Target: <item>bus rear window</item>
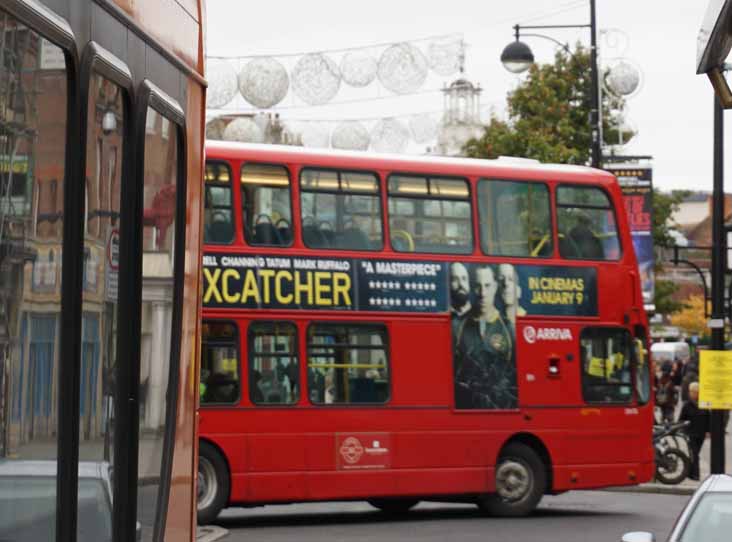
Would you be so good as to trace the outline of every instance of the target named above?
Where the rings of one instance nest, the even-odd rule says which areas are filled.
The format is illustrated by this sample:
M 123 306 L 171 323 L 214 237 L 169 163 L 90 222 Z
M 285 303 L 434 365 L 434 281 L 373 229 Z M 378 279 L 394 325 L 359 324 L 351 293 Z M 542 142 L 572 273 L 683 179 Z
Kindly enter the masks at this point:
M 389 190 L 388 198 L 390 238 L 393 249 L 400 252 L 416 252 L 450 254 L 470 254 L 473 249 L 472 218 L 470 196 L 467 181 L 460 179 L 436 178 L 406 175 L 391 175 L 388 182 Z
M 481 246 L 484 253 L 490 255 L 529 257 L 550 257 L 553 252 L 550 197 L 548 187 L 541 183 L 489 180 L 481 179 L 478 186 L 478 204 L 480 216 L 480 224 Z
M 614 210 L 608 197 L 604 191 L 596 187 L 560 186 L 557 191 L 557 216 L 559 235 L 559 247 L 561 256 L 570 259 L 601 260 L 618 260 L 620 256 L 620 246 Z
M 308 332 L 308 372 L 309 394 L 312 403 L 321 404 L 387 403 L 389 396 L 389 374 L 386 329 L 382 326 L 370 325 L 332 324 L 312 324 Z
M 242 214 L 245 239 L 249 245 L 264 246 L 287 246 L 291 244 L 292 238 L 290 195 L 290 181 L 288 171 L 284 166 L 248 163 L 241 167 Z

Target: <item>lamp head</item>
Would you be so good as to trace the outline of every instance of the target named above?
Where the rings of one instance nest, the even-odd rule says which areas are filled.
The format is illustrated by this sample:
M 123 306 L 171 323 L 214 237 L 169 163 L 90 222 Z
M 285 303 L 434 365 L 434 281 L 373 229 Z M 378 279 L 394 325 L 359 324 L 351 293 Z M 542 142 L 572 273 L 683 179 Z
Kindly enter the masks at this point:
M 534 62 L 534 57 L 532 52 L 528 45 L 518 40 L 512 42 L 505 47 L 501 55 L 501 62 L 507 70 L 513 73 L 521 73 L 527 70 Z

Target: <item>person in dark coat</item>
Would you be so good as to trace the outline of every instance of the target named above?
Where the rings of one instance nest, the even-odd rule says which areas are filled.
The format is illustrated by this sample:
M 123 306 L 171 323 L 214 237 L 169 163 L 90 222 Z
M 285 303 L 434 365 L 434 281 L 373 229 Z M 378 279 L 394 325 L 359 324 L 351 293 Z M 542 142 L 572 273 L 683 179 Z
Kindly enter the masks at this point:
M 678 396 L 672 378 L 672 365 L 670 361 L 665 361 L 661 368 L 661 375 L 656 384 L 656 406 L 660 408 L 663 422 L 671 422 L 674 417 L 674 413 L 678 400 Z
M 691 457 L 692 461 L 689 478 L 698 481 L 700 477 L 699 466 L 699 454 L 707 435 L 710 431 L 710 414 L 709 410 L 699 408 L 698 404 L 699 386 L 698 382 L 694 382 L 689 385 L 689 400 L 684 403 L 679 417 L 679 421 L 689 421 L 690 424 L 687 430 L 690 438 Z

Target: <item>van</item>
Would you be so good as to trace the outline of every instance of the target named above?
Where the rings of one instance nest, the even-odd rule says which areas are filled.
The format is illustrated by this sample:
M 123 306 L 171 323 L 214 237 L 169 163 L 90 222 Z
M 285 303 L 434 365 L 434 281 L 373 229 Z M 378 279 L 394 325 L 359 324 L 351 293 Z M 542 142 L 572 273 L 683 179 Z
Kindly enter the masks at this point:
M 687 362 L 690 358 L 690 348 L 688 343 L 684 342 L 659 342 L 651 345 L 651 352 L 653 361 L 656 367 L 660 367 L 663 362 L 668 361 L 674 362 L 677 361 Z

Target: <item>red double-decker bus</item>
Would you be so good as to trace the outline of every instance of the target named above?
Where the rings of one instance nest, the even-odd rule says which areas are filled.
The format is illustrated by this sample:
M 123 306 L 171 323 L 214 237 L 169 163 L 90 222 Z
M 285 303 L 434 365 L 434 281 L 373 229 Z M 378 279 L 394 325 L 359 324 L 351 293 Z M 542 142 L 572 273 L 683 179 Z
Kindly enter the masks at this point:
M 527 161 L 392 156 L 212 142 L 207 145 L 205 193 L 198 520 L 211 521 L 223 507 L 331 500 L 365 500 L 388 512 L 406 511 L 421 500 L 472 501 L 495 515 L 522 515 L 531 512 L 544 494 L 649 481 L 653 470 L 649 364 L 645 355 L 647 329 L 635 257 L 618 187 L 613 175 L 583 167 L 543 165 Z

